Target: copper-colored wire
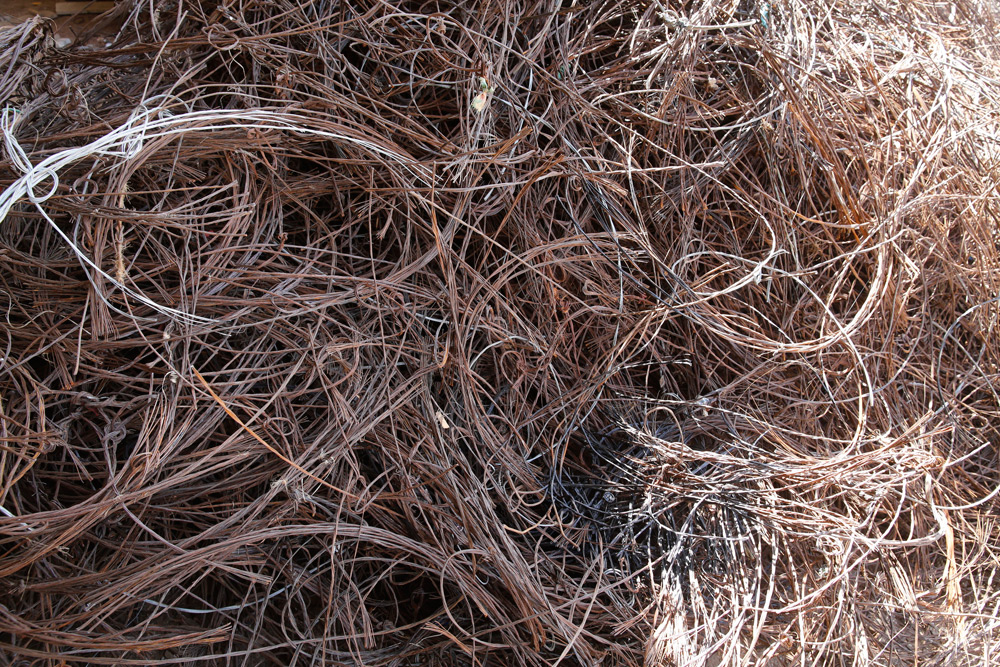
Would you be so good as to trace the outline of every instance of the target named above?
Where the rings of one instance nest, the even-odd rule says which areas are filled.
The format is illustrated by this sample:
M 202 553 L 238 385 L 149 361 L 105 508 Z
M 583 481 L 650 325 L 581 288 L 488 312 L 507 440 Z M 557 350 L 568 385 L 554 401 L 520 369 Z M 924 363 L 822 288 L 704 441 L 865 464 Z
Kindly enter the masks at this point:
M 169 3 L 123 0 L 112 16 L 64 50 L 56 47 L 45 19 L 0 30 L 0 134 L 0 519 L 0 664 L 674 665 L 985 664 L 997 650 L 998 368 L 1000 49 L 996 9 L 981 3 L 696 2 L 436 3 L 251 0 Z

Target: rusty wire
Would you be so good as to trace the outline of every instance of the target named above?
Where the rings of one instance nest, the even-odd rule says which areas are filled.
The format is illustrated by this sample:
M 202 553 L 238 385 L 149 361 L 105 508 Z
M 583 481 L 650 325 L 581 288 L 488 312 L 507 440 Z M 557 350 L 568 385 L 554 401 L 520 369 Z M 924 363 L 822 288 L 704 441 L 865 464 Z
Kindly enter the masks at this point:
M 997 362 L 1000 73 L 995 11 L 983 3 L 742 1 L 658 2 L 131 2 L 118 6 L 119 32 L 104 46 L 87 36 L 58 50 L 43 19 L 0 31 L 4 150 L 0 171 L 0 332 L 0 664 L 669 665 L 989 665 L 998 650 Z

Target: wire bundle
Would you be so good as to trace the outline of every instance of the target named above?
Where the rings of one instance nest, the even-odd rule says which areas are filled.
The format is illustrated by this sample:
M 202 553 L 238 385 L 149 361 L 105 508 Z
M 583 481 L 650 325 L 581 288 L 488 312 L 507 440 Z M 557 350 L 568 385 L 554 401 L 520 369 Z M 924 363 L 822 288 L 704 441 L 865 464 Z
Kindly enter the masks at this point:
M 306 2 L 121 2 L 117 36 L 96 48 L 87 36 L 59 51 L 44 20 L 0 31 L 3 155 L 0 165 L 0 345 L 0 664 L 124 664 L 815 665 L 990 664 L 997 649 L 997 364 L 1000 73 L 996 10 L 982 3 L 698 2 Z

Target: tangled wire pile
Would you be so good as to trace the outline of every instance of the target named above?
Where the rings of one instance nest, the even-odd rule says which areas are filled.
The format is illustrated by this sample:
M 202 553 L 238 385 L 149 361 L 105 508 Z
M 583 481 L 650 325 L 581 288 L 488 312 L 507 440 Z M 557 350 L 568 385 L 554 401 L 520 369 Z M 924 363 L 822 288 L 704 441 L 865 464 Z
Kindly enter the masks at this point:
M 0 665 L 419 665 L 987 665 L 1000 661 L 998 317 L 1000 313 L 1000 21 L 990 2 L 743 0 L 473 1 L 126 0 L 114 11 L 123 27 L 105 47 L 56 47 L 42 19 L 0 33 L 3 161 L 0 165 Z

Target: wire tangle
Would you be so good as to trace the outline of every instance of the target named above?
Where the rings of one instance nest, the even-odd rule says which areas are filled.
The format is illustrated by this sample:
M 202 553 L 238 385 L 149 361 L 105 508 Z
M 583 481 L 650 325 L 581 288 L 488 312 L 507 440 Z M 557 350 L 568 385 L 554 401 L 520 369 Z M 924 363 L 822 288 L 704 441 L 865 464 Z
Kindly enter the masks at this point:
M 1000 650 L 998 501 L 1000 253 L 1000 23 L 991 3 L 704 0 L 545 1 L 122 0 L 62 49 L 43 18 L 0 30 L 0 665 L 475 665 L 709 667 L 988 665 Z

